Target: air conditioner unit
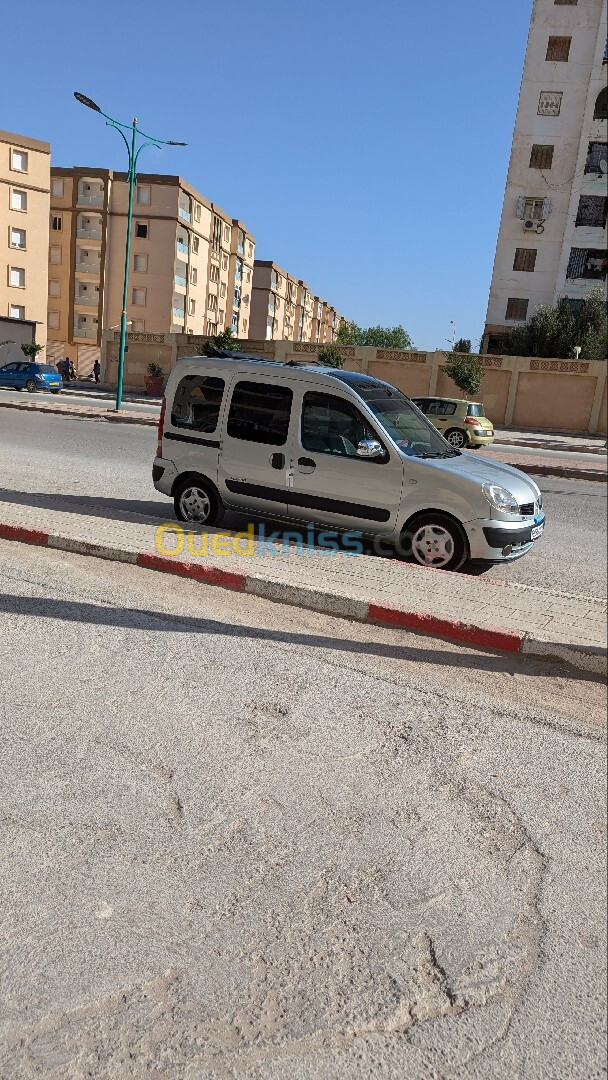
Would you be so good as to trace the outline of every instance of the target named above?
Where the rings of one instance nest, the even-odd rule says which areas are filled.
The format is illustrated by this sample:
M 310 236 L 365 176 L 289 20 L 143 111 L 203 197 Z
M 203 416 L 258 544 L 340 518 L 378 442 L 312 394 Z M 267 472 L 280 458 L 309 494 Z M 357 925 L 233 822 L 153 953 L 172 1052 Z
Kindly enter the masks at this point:
M 534 231 L 536 228 L 538 223 L 532 219 L 525 219 L 523 227 L 525 231 Z

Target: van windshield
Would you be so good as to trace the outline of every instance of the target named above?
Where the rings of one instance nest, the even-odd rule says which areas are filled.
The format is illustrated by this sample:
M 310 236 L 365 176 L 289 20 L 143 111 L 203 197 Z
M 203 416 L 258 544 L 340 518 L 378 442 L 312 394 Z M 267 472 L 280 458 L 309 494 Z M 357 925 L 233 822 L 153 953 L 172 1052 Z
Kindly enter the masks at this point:
M 359 397 L 365 402 L 381 425 L 406 455 L 421 458 L 430 458 L 459 456 L 460 452 L 450 446 L 437 430 L 401 392 L 391 387 L 378 384 L 351 384 Z

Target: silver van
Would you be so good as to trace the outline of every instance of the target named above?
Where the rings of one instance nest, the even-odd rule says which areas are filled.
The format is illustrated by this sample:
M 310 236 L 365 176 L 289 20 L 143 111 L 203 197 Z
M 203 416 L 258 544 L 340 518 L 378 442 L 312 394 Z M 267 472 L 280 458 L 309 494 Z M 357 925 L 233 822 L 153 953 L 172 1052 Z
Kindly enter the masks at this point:
M 362 374 L 309 364 L 282 364 L 236 353 L 210 357 L 180 358 L 168 378 L 159 426 L 158 446 L 152 474 L 155 488 L 173 499 L 178 519 L 211 525 L 218 522 L 223 509 L 329 527 L 340 533 L 353 530 L 426 566 L 457 571 L 467 560 L 508 561 L 525 555 L 542 534 L 545 522 L 540 491 L 532 479 L 514 468 L 450 446 L 410 399 L 390 384 Z

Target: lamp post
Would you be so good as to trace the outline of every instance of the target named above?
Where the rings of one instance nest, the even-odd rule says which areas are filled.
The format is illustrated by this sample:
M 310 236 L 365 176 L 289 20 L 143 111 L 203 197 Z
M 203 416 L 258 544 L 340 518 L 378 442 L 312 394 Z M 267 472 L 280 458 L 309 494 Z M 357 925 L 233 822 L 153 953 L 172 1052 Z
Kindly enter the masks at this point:
M 124 124 L 105 114 L 94 101 L 82 93 L 74 92 L 74 97 L 82 104 L 105 117 L 107 126 L 111 126 L 118 131 L 126 145 L 128 156 L 128 203 L 123 291 L 121 318 L 116 400 L 116 411 L 120 411 L 122 399 L 127 318 L 128 288 L 134 189 L 137 183 L 136 169 L 140 151 L 147 146 L 154 146 L 160 148 L 165 145 L 176 146 L 186 146 L 186 143 L 172 140 L 160 140 L 139 130 L 137 118 L 129 125 Z M 145 140 L 137 147 L 137 137 L 138 133 Z M 130 140 L 124 135 L 125 131 L 130 133 Z

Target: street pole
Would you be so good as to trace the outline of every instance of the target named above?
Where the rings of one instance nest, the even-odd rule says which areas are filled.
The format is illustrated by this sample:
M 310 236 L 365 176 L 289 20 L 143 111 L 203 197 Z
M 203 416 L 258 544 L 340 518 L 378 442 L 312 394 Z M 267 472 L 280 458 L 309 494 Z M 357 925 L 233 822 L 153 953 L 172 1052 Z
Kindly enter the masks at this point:
M 120 325 L 120 336 L 115 410 L 119 411 L 122 405 L 127 319 L 128 291 L 134 191 L 137 183 L 136 169 L 140 151 L 150 145 L 160 148 L 164 145 L 177 146 L 186 146 L 186 143 L 172 140 L 161 140 L 138 130 L 136 117 L 130 125 L 124 124 L 105 114 L 96 103 L 85 95 L 74 91 L 74 97 L 82 104 L 105 117 L 107 126 L 113 127 L 118 131 L 126 145 L 128 157 L 128 201 L 122 305 Z M 137 149 L 137 133 L 146 140 Z M 125 130 L 131 133 L 130 145 L 124 134 Z

